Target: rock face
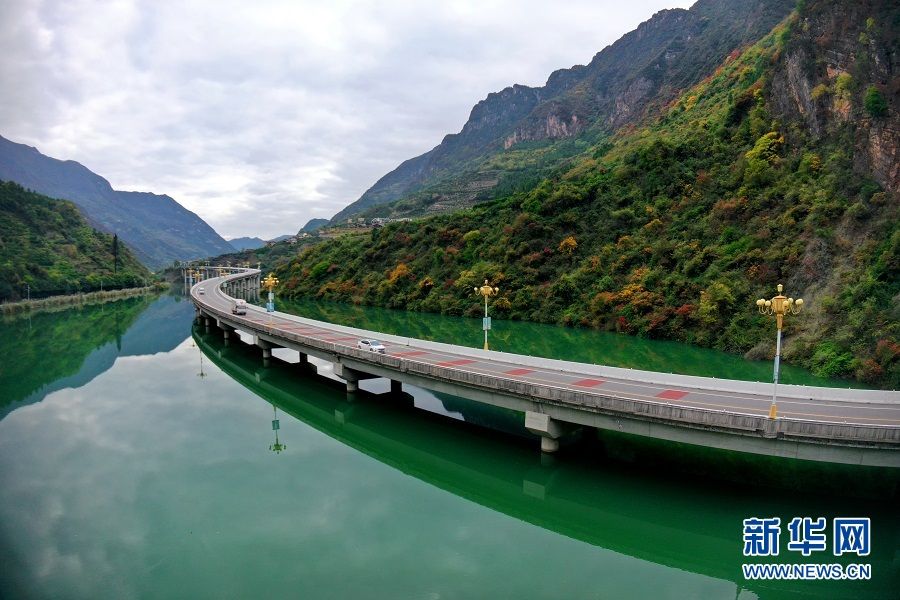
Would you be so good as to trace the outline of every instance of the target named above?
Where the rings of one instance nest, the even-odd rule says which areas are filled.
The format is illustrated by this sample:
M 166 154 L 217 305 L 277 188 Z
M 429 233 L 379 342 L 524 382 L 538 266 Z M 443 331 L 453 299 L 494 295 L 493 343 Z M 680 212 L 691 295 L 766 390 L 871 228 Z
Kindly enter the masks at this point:
M 108 181 L 74 161 L 62 161 L 43 155 L 35 148 L 15 143 L 0 136 L 0 180 L 12 181 L 46 196 L 73 201 L 93 227 L 117 235 L 133 249 L 139 260 L 149 268 L 156 269 L 170 264 L 175 260 L 184 260 L 217 255 L 235 251 L 232 247 L 196 214 L 184 208 L 169 196 L 142 192 L 126 192 L 113 190 Z
M 472 109 L 469 119 L 459 133 L 447 135 L 439 145 L 427 153 L 406 161 L 376 182 L 361 198 L 337 214 L 331 222 L 338 222 L 379 205 L 395 201 L 452 177 L 459 179 L 454 186 L 467 187 L 465 177 L 459 178 L 460 172 L 475 171 L 485 160 L 516 148 L 522 142 L 552 140 L 582 136 L 602 136 L 640 119 L 653 109 L 662 107 L 682 90 L 711 73 L 732 51 L 755 41 L 767 33 L 788 14 L 795 4 L 795 0 L 700 0 L 689 9 L 664 10 L 595 55 L 589 64 L 555 71 L 549 77 L 545 86 L 538 88 L 516 85 L 489 95 Z M 441 190 L 453 194 L 459 190 Z
M 809 3 L 801 18 L 793 27 L 791 42 L 786 49 L 784 58 L 774 71 L 772 81 L 773 101 L 783 120 L 798 120 L 805 125 L 807 133 L 815 139 L 836 133 L 841 128 L 851 128 L 855 170 L 870 174 L 888 191 L 896 195 L 900 189 L 900 133 L 897 129 L 900 87 L 900 45 L 897 28 L 900 18 L 900 4 L 886 0 L 866 0 L 849 3 L 837 3 L 818 0 Z M 873 114 L 866 106 L 866 93 L 873 86 L 885 100 L 886 108 L 882 114 Z M 876 20 L 871 15 L 887 15 Z

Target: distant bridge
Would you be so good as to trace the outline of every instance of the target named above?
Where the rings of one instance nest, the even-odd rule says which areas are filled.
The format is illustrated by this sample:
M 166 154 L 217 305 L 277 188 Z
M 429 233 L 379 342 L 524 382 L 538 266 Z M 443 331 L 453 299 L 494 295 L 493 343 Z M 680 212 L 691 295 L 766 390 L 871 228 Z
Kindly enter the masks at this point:
M 218 325 L 227 341 L 238 331 L 251 335 L 267 360 L 273 348 L 288 348 L 298 352 L 302 362 L 311 356 L 333 363 L 335 375 L 345 380 L 348 393 L 356 392 L 360 380 L 379 377 L 390 378 L 392 391 L 400 391 L 405 383 L 523 412 L 526 429 L 541 436 L 541 450 L 553 453 L 558 447 L 560 437 L 579 427 L 591 427 L 729 450 L 816 461 L 900 468 L 900 392 L 842 389 L 786 385 L 779 386 L 779 418 L 769 419 L 772 384 L 678 375 L 594 365 L 482 350 L 361 330 L 249 306 L 246 316 L 232 315 L 233 298 L 226 292 L 257 288 L 260 270 L 233 268 L 191 286 L 191 298 L 208 326 Z M 380 339 L 386 347 L 386 354 L 358 350 L 356 341 L 366 338 Z

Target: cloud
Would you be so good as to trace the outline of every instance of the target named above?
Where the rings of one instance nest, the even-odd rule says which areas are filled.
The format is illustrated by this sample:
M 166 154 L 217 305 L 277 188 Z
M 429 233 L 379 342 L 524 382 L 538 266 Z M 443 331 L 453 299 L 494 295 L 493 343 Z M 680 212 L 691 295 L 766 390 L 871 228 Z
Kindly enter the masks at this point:
M 647 0 L 628 3 L 579 0 L 562 4 L 514 0 L 435 3 L 412 2 L 294 2 L 152 1 L 24 0 L 0 7 L 0 134 L 58 158 L 77 160 L 112 182 L 114 188 L 167 193 L 202 217 L 227 238 L 248 234 L 269 237 L 295 231 L 311 217 L 328 217 L 356 199 L 379 178 L 403 161 L 435 147 L 445 134 L 461 130 L 472 106 L 489 93 L 513 84 L 542 85 L 553 70 L 587 62 L 597 52 L 661 8 L 689 4 L 681 0 Z

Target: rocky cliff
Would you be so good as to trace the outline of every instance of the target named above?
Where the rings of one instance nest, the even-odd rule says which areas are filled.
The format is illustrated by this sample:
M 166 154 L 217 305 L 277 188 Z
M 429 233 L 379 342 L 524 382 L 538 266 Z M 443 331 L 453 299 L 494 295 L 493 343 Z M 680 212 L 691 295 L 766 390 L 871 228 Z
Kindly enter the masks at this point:
M 375 183 L 361 198 L 334 216 L 333 223 L 435 186 L 424 205 L 459 196 L 472 201 L 476 195 L 465 193 L 472 179 L 484 179 L 484 163 L 526 141 L 557 140 L 582 137 L 592 141 L 640 119 L 671 101 L 680 92 L 712 72 L 730 53 L 761 38 L 790 12 L 795 0 L 701 0 L 689 9 L 664 10 L 595 55 L 589 64 L 554 71 L 542 88 L 515 85 L 489 95 L 475 106 L 460 133 L 447 135 L 439 145 L 423 155 L 406 161 Z M 506 172 L 502 170 L 488 178 L 501 183 Z
M 900 5 L 891 1 L 865 0 L 849 3 L 810 2 L 795 25 L 779 68 L 773 74 L 773 101 L 782 119 L 802 122 L 805 126 L 803 132 L 816 140 L 829 136 L 845 134 L 853 148 L 854 167 L 858 172 L 871 174 L 887 190 L 894 193 L 900 191 L 900 134 L 897 127 L 900 62 L 900 43 L 897 29 L 900 22 Z

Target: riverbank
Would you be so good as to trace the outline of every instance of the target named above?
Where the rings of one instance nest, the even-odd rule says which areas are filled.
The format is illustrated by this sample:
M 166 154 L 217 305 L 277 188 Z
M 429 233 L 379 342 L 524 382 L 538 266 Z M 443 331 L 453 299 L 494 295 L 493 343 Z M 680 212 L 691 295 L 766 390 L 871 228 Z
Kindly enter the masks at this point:
M 29 312 L 39 312 L 61 308 L 67 308 L 74 305 L 81 305 L 102 303 L 135 296 L 139 296 L 167 289 L 166 283 L 158 283 L 150 286 L 91 292 L 67 295 L 53 296 L 46 298 L 31 300 L 25 300 L 0 304 L 0 314 L 6 316 Z

